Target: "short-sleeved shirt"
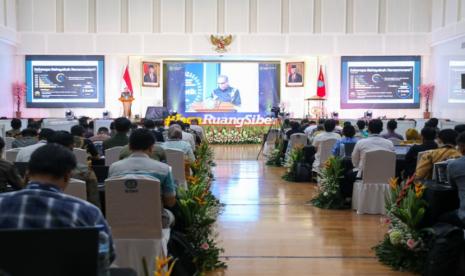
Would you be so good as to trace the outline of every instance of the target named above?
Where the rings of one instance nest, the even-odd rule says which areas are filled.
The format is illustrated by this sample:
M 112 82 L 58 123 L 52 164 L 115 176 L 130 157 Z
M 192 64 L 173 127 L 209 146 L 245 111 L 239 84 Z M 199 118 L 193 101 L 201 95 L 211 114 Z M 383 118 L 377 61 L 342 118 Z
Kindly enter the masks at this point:
M 158 161 L 166 163 L 166 155 L 165 151 L 160 145 L 156 144 L 155 144 L 153 148 L 153 152 L 151 156 L 150 157 L 155 160 Z M 127 145 L 123 147 L 120 153 L 119 158 L 120 160 L 124 159 L 128 157 L 132 154 L 131 150 L 130 150 L 128 145 Z
M 122 160 L 116 162 L 111 165 L 109 169 L 109 177 L 115 177 L 130 174 L 137 174 L 149 176 L 153 177 L 159 180 L 161 188 L 162 195 L 167 196 L 176 196 L 176 187 L 173 178 L 170 165 L 168 165 L 152 159 L 147 155 L 143 153 L 135 152 L 128 157 Z
M 352 153 L 352 161 L 355 170 L 359 170 L 357 176 L 360 177 L 362 176 L 362 171 L 365 164 L 365 156 L 368 151 L 381 150 L 391 151 L 394 152 L 395 150 L 393 143 L 389 140 L 384 138 L 377 134 L 372 134 L 367 138 L 359 140 L 356 144 Z

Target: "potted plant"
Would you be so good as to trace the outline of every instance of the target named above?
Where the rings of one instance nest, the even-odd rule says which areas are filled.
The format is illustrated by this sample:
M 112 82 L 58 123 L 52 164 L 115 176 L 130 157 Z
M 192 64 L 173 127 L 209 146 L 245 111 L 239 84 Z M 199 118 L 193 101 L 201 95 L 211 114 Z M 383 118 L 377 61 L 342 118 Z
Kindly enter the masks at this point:
M 21 112 L 20 107 L 21 109 L 21 103 L 26 90 L 26 85 L 23 83 L 19 82 L 15 82 L 14 84 L 13 82 L 13 94 L 14 102 L 16 106 L 16 110 L 15 115 L 16 118 L 21 118 Z
M 431 113 L 429 107 L 432 96 L 434 89 L 434 85 L 432 84 L 423 84 L 419 86 L 420 93 L 425 99 L 425 110 L 423 115 L 424 119 L 428 119 L 431 117 Z

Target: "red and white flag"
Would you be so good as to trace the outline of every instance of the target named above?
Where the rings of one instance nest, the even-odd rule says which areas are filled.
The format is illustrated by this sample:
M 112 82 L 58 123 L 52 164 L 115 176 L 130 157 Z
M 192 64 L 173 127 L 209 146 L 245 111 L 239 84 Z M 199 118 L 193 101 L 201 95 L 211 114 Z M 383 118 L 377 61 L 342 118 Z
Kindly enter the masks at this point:
M 133 94 L 133 89 L 131 79 L 129 72 L 128 66 L 126 64 L 125 70 L 123 74 L 122 92 L 129 92 L 132 97 Z
M 325 97 L 326 95 L 325 82 L 322 67 L 320 64 L 320 69 L 317 84 L 317 96 L 320 97 Z

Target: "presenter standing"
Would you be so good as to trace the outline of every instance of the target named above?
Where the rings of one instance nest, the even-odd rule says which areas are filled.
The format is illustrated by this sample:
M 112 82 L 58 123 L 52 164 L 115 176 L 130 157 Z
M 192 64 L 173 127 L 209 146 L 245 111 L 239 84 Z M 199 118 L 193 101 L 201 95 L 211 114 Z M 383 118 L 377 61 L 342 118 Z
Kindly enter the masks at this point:
M 214 100 L 221 103 L 221 102 L 230 103 L 237 107 L 241 107 L 241 99 L 239 90 L 230 86 L 229 87 L 229 82 L 228 77 L 224 75 L 220 75 L 217 79 L 218 88 L 215 89 L 212 96 Z

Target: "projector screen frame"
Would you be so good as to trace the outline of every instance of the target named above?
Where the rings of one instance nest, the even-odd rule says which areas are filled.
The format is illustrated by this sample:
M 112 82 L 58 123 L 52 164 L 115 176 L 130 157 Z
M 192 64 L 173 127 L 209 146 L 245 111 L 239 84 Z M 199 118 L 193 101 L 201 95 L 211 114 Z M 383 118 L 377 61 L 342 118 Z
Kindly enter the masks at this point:
M 419 87 L 421 84 L 421 56 L 415 55 L 411 55 L 407 56 L 341 56 L 341 72 L 340 95 L 340 108 L 344 109 L 420 109 L 421 101 Z M 347 80 L 347 62 L 358 62 L 374 62 L 378 61 L 383 62 L 395 62 L 410 61 L 415 63 L 415 66 L 413 74 L 413 95 L 414 103 L 348 103 L 349 84 L 349 80 Z
M 29 71 L 28 61 L 76 61 L 97 61 L 99 65 L 97 72 L 98 76 L 97 93 L 99 101 L 97 102 L 77 102 L 63 103 L 59 102 L 53 103 L 34 103 L 32 102 L 33 85 L 27 85 L 26 94 L 26 107 L 29 108 L 105 108 L 105 55 L 25 55 L 25 83 L 27 84 L 32 72 Z

